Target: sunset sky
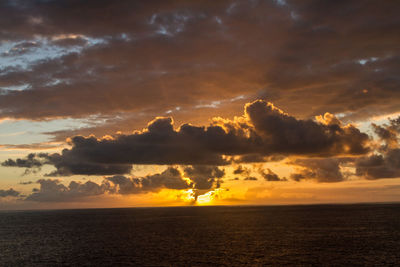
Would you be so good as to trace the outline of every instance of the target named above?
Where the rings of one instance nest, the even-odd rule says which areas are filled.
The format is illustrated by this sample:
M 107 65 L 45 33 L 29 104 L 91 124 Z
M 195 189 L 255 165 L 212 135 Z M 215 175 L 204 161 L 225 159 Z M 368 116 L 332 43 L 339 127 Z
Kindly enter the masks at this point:
M 384 202 L 400 201 L 400 6 L 398 1 L 302 1 L 276 0 L 220 1 L 167 1 L 39 0 L 31 1 L 3 0 L 0 6 L 0 209 L 19 209 L 206 205 L 259 205 L 325 203 Z

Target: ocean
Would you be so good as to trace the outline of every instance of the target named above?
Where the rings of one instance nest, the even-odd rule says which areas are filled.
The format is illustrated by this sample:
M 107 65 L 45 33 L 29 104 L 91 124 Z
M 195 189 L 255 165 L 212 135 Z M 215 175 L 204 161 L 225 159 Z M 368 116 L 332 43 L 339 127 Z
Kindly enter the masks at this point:
M 400 204 L 360 204 L 355 205 L 262 206 L 237 206 L 192 207 L 101 209 L 29 211 L 0 211 L 0 266 L 267 266 L 365 266 L 400 265 Z

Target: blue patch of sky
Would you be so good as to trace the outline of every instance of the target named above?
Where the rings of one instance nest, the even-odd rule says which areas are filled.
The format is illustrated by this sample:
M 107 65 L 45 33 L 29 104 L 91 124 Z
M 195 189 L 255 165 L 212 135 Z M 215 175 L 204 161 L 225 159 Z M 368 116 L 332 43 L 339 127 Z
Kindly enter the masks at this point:
M 4 87 L 0 87 L 0 89 L 6 90 L 9 91 L 22 91 L 27 89 L 30 88 L 30 84 L 25 83 L 25 84 L 9 86 Z
M 0 123 L 0 145 L 8 144 L 12 144 L 16 145 L 21 144 L 30 144 L 35 143 L 46 142 L 51 141 L 51 135 L 46 134 L 44 133 L 49 132 L 63 130 L 69 130 L 76 129 L 90 125 L 87 119 L 73 119 L 68 118 L 64 119 L 60 119 L 49 121 L 39 121 L 17 120 L 5 120 Z
M 372 58 L 367 58 L 358 60 L 358 63 L 361 65 L 365 65 L 366 63 L 373 62 L 377 61 L 379 59 L 376 57 L 370 57 Z
M 209 102 L 206 103 L 202 102 L 197 105 L 196 105 L 193 107 L 197 109 L 200 108 L 218 108 L 220 105 L 245 99 L 248 97 L 244 95 L 240 95 L 229 99 L 218 100 Z
M 82 50 L 92 46 L 106 42 L 105 39 L 80 36 L 82 38 L 86 39 L 87 43 L 84 45 L 75 45 L 66 47 L 57 45 L 50 39 L 42 37 L 37 37 L 33 40 L 27 40 L 18 42 L 4 41 L 0 43 L 0 71 L 9 68 L 14 68 L 29 69 L 29 67 L 37 61 L 53 59 L 72 53 L 81 52 Z M 23 44 L 28 42 L 34 44 L 24 49 Z

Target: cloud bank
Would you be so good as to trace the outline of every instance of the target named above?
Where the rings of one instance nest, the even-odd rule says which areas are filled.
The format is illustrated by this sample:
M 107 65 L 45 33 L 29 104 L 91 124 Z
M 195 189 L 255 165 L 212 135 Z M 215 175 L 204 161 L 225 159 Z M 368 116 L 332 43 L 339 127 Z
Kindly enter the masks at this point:
M 332 115 L 327 114 L 314 120 L 306 120 L 298 119 L 285 113 L 271 103 L 260 100 L 246 104 L 243 115 L 232 120 L 219 118 L 214 118 L 210 126 L 204 127 L 183 124 L 175 131 L 172 118 L 157 118 L 149 123 L 146 129 L 127 135 L 122 134 L 103 138 L 76 136 L 69 139 L 71 149 L 64 149 L 61 154 L 57 153 L 51 154 L 31 154 L 22 159 L 9 159 L 2 163 L 3 166 L 32 168 L 47 164 L 52 165 L 57 169 L 48 176 L 66 176 L 75 174 L 96 175 L 125 174 L 131 172 L 132 164 L 187 165 L 226 165 L 233 161 L 235 157 L 257 156 L 259 157 L 281 155 L 287 156 L 294 155 L 320 156 L 357 155 L 366 154 L 369 150 L 368 144 L 369 136 L 352 125 L 344 125 Z M 248 157 L 247 162 L 251 162 Z
M 395 1 L 385 1 L 379 4 L 369 1 L 343 1 L 332 3 L 311 0 L 303 1 L 286 1 L 284 6 L 277 1 L 242 1 L 226 0 L 215 2 L 155 1 L 139 3 L 128 1 L 91 1 L 87 2 L 64 0 L 42 2 L 37 0 L 27 2 L 7 0 L 0 3 L 0 42 L 9 44 L 2 49 L 5 54 L 0 82 L 0 118 L 24 118 L 36 120 L 65 117 L 83 117 L 93 114 L 114 115 L 143 114 L 148 118 L 158 111 L 174 111 L 179 120 L 185 120 L 192 109 L 204 116 L 206 109 L 218 107 L 225 116 L 233 109 L 237 112 L 240 105 L 228 106 L 218 105 L 219 101 L 245 95 L 252 100 L 261 97 L 272 101 L 292 114 L 304 117 L 315 116 L 326 111 L 345 114 L 347 118 L 366 118 L 379 113 L 390 113 L 398 111 L 399 87 L 398 73 L 400 48 L 398 5 Z M 8 89 L 23 86 L 24 90 Z M 177 107 L 189 113 L 177 112 Z M 16 65 L 11 62 L 22 62 Z

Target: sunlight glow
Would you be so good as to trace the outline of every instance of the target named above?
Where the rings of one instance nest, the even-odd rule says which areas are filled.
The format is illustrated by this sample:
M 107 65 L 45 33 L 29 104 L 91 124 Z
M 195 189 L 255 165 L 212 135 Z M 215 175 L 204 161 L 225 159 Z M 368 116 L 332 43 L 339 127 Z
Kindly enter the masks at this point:
M 210 191 L 205 194 L 201 195 L 197 197 L 197 204 L 200 205 L 204 205 L 209 204 L 213 201 L 214 197 L 213 198 L 214 192 L 215 191 Z

